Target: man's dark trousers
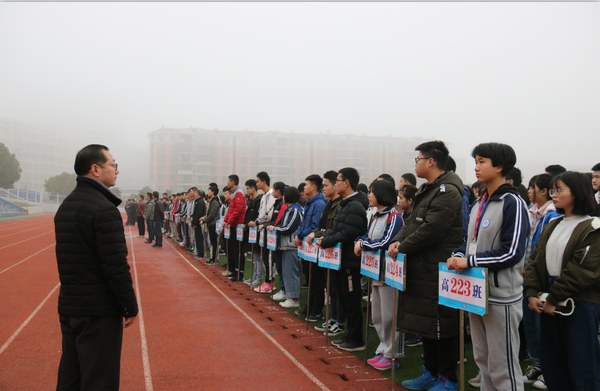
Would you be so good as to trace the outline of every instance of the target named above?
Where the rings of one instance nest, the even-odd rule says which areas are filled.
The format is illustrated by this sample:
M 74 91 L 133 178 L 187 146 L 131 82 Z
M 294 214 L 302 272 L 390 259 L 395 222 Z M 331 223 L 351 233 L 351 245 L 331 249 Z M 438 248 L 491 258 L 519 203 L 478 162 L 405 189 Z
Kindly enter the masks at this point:
M 148 237 L 147 241 L 153 241 L 154 237 L 154 221 L 152 220 L 147 220 L 146 223 L 147 223 Z
M 121 349 L 123 333 L 123 318 L 119 315 L 92 317 L 73 317 L 59 314 L 62 336 L 62 354 L 58 374 L 57 391 L 119 391 Z
M 204 242 L 204 237 L 202 229 L 202 226 L 199 226 L 194 229 L 195 242 L 196 246 L 197 256 L 204 258 L 205 257 Z

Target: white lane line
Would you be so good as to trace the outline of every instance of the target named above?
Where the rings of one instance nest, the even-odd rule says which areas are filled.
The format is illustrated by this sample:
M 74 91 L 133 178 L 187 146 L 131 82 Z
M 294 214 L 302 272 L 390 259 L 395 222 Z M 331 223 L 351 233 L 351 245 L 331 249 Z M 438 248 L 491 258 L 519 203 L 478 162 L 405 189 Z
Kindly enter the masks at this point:
M 11 266 L 1 271 L 0 270 L 0 274 L 1 274 L 18 265 L 22 263 L 36 255 L 55 245 L 56 244 L 53 244 L 49 246 L 26 258 Z
M 50 233 L 54 232 L 54 230 L 50 230 L 52 231 L 49 231 L 40 235 L 35 236 L 28 239 L 23 240 L 19 242 L 13 243 L 9 245 L 0 248 L 0 250 L 1 250 L 5 248 L 13 246 L 27 241 L 33 239 L 47 234 Z
M 133 242 L 133 238 L 129 236 L 131 240 L 131 250 L 134 273 L 135 288 L 138 304 L 138 317 L 141 339 L 142 356 L 144 371 L 145 385 L 147 391 L 153 391 L 153 387 L 149 359 L 148 350 L 143 313 L 137 271 L 135 254 Z
M 197 272 L 236 309 L 245 317 L 249 320 L 250 323 L 254 326 L 266 337 L 285 355 L 311 380 L 324 391 L 331 391 L 328 387 L 319 380 L 305 367 L 290 353 L 269 334 L 244 311 L 235 303 L 197 268 L 191 263 L 178 251 L 175 252 Z M 176 249 L 169 242 L 165 242 L 174 250 Z
M 39 226 L 26 230 L 21 230 L 17 232 L 10 234 L 1 236 L 0 239 L 1 240 L 7 237 L 19 234 L 30 231 L 35 230 L 42 228 L 47 228 L 45 227 L 53 226 L 53 224 L 48 224 L 50 225 Z
M 0 348 L 0 354 L 2 354 L 30 321 L 37 313 L 61 284 L 59 282 L 54 288 L 30 315 L 4 344 Z

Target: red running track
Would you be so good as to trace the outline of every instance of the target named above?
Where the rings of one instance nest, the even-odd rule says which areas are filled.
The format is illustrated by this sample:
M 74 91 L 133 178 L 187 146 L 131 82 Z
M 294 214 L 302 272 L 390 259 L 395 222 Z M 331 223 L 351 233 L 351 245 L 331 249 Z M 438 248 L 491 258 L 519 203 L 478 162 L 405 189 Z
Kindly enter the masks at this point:
M 221 276 L 222 268 L 207 267 L 165 238 L 162 249 L 153 249 L 137 236 L 137 227 L 125 227 L 129 251 L 129 261 L 141 310 L 135 326 L 125 330 L 122 359 L 121 390 L 390 390 L 391 382 L 354 355 L 331 346 L 325 347 L 325 337 L 311 328 L 307 331 L 304 323 L 264 296 L 254 292 L 242 283 L 233 283 Z M 61 338 L 57 312 L 57 300 L 59 283 L 54 250 L 53 214 L 38 217 L 0 222 L 0 314 L 0 390 L 54 390 L 60 357 Z M 394 389 L 404 389 L 397 384 Z

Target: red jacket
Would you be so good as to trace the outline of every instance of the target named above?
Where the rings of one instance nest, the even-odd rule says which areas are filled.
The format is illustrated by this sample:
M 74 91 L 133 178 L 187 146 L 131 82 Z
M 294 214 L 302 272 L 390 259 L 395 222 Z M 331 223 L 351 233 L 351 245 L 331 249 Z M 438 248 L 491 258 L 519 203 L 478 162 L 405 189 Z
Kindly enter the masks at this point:
M 242 191 L 237 187 L 232 189 L 232 193 L 230 201 L 229 208 L 223 221 L 231 227 L 235 227 L 240 224 L 244 223 L 245 214 L 246 210 L 246 199 Z

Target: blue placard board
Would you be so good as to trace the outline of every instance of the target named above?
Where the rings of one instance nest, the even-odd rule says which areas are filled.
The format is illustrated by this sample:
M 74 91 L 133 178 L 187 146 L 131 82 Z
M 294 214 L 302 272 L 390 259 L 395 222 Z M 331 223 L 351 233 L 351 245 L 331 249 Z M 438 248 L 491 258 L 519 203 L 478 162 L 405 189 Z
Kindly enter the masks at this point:
M 401 253 L 398 253 L 395 260 L 386 253 L 385 258 L 386 265 L 385 272 L 385 283 L 388 285 L 401 291 L 404 291 L 405 287 L 406 278 L 405 261 L 405 254 Z
M 251 243 L 256 243 L 257 241 L 257 227 L 250 227 L 249 229 L 249 233 L 248 242 Z
M 453 308 L 460 309 L 480 315 L 485 315 L 487 311 L 488 286 L 487 281 L 487 268 L 467 268 L 460 272 L 448 270 L 446 263 L 439 263 L 439 304 Z
M 363 250 L 361 256 L 361 274 L 379 281 L 380 267 L 381 258 L 380 255 L 380 250 L 375 251 L 371 251 Z
M 335 246 L 327 249 L 319 249 L 318 258 L 318 265 L 325 268 L 337 270 L 340 270 L 341 266 L 341 247 L 339 242 Z

